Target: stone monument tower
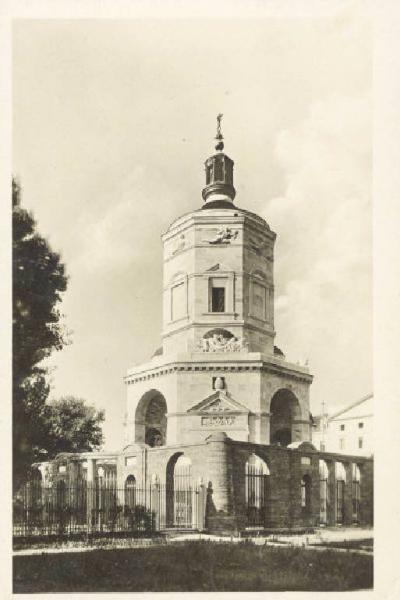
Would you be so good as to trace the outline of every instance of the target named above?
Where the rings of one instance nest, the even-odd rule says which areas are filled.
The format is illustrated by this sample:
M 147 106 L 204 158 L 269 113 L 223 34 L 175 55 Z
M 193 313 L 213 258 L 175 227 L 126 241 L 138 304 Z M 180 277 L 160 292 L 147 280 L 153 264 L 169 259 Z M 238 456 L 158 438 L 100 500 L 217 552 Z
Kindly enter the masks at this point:
M 203 206 L 175 220 L 162 237 L 164 248 L 163 305 L 163 346 L 149 362 L 129 370 L 126 380 L 127 400 L 126 444 L 173 445 L 202 441 L 214 431 L 224 431 L 234 440 L 283 445 L 310 440 L 309 388 L 312 378 L 307 368 L 286 362 L 283 353 L 274 346 L 274 312 L 273 251 L 276 236 L 264 219 L 234 204 L 233 160 L 225 154 L 219 114 L 215 151 L 205 162 L 206 184 L 202 192 Z
M 240 531 L 248 528 L 292 528 L 339 524 L 372 523 L 372 459 L 318 451 L 310 442 L 309 388 L 312 381 L 308 368 L 290 363 L 274 344 L 274 289 L 273 270 L 275 234 L 264 219 L 234 204 L 233 161 L 225 154 L 219 114 L 215 151 L 205 162 L 206 178 L 202 206 L 174 221 L 162 237 L 164 253 L 162 346 L 147 363 L 130 368 L 125 379 L 127 390 L 126 440 L 123 449 L 117 452 L 60 453 L 53 461 L 37 464 L 37 475 L 52 491 L 48 496 L 55 504 L 55 515 L 65 504 L 64 492 L 76 481 L 87 481 L 86 523 L 88 532 L 114 526 L 116 515 L 120 529 L 132 533 L 140 521 L 135 515 L 147 512 L 155 529 L 160 531 L 178 528 L 201 531 Z M 36 509 L 25 513 L 36 515 Z

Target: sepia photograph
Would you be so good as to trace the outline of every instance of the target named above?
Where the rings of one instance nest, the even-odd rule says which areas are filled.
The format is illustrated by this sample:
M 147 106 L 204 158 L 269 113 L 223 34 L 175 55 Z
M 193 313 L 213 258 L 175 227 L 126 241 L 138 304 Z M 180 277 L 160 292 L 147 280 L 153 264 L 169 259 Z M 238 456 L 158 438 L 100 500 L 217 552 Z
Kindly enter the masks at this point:
M 257 18 L 100 18 L 14 18 L 11 26 L 12 150 L 12 585 L 14 594 L 129 592 L 333 592 L 374 590 L 374 454 L 373 309 L 373 31 L 371 19 L 360 11 L 347 9 L 323 18 L 316 15 Z

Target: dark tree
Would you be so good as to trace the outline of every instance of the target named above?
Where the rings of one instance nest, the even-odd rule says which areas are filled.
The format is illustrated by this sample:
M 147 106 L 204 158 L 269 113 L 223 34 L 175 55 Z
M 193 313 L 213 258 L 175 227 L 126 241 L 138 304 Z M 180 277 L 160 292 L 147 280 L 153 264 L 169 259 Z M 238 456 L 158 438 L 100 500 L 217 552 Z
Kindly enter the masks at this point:
M 12 185 L 13 270 L 13 442 L 14 482 L 16 486 L 32 462 L 40 458 L 41 450 L 46 447 L 45 430 L 43 426 L 42 410 L 49 392 L 47 377 L 47 370 L 41 363 L 52 351 L 61 349 L 65 342 L 65 333 L 60 320 L 61 316 L 58 307 L 62 292 L 66 291 L 67 281 L 64 265 L 61 261 L 58 253 L 52 251 L 48 243 L 36 230 L 36 223 L 31 214 L 21 207 L 20 186 L 13 180 Z
M 104 421 L 104 411 L 97 411 L 93 406 L 87 405 L 83 399 L 78 398 L 71 396 L 67 396 L 47 403 L 43 410 L 44 426 L 45 426 L 48 452 L 48 458 L 52 458 L 61 452 L 81 452 L 94 450 L 100 448 L 103 442 L 103 436 L 101 425 Z

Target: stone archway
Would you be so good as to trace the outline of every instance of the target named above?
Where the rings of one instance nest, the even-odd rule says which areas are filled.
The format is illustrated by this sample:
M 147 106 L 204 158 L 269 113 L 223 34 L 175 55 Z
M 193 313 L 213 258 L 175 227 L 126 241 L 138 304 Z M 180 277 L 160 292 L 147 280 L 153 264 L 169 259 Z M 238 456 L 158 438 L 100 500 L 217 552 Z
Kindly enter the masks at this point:
M 158 390 L 152 389 L 145 393 L 140 400 L 137 407 L 135 415 L 135 443 L 145 443 L 151 447 L 162 446 L 166 444 L 167 438 L 167 404 L 165 398 Z
M 273 395 L 270 406 L 270 443 L 283 446 L 287 446 L 293 442 L 300 441 L 303 439 L 301 431 L 296 426 L 301 420 L 301 410 L 299 401 L 293 392 L 285 388 L 281 388 Z
M 166 513 L 167 527 L 172 527 L 191 528 L 192 524 L 192 517 L 193 505 L 192 496 L 193 490 L 191 460 L 181 452 L 177 452 L 169 459 L 166 470 Z
M 270 471 L 266 462 L 260 457 L 253 453 L 249 457 L 245 465 L 245 499 L 247 519 L 247 525 L 250 527 L 264 527 L 268 525 L 270 520 Z

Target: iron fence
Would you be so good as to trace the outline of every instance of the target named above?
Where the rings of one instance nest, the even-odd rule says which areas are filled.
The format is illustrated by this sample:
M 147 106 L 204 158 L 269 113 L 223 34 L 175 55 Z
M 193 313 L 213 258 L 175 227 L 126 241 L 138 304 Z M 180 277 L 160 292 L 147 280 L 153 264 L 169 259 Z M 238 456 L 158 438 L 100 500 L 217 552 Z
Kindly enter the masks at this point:
M 176 489 L 172 486 L 158 483 L 149 485 L 143 488 L 135 486 L 120 488 L 115 485 L 115 480 L 101 485 L 97 482 L 89 483 L 83 482 L 72 485 L 60 482 L 52 486 L 44 486 L 39 482 L 31 482 L 26 484 L 15 497 L 13 503 L 13 533 L 15 537 L 58 536 L 66 537 L 81 534 L 100 534 L 107 535 L 121 534 L 131 535 L 150 534 L 169 528 L 203 530 L 205 525 L 206 490 L 204 485 L 189 485 Z

